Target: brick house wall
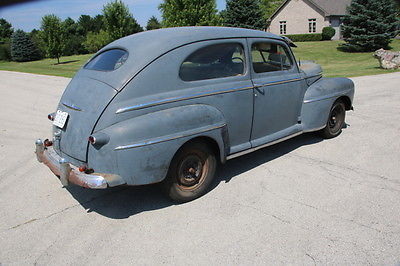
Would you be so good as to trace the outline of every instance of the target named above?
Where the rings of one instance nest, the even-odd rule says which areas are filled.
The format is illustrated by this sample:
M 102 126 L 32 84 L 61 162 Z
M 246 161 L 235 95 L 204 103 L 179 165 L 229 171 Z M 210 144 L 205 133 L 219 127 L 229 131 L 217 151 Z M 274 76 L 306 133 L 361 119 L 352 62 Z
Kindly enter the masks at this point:
M 326 27 L 331 25 L 329 17 L 325 17 L 323 12 L 311 4 L 307 3 L 307 0 L 291 0 L 286 3 L 284 7 L 279 11 L 271 21 L 270 25 L 267 30 L 272 33 L 280 35 L 283 34 L 305 34 L 310 33 L 309 28 L 309 19 L 315 19 L 316 25 L 315 29 L 315 33 L 322 33 L 322 29 Z M 281 32 L 281 22 L 286 21 L 286 33 Z M 339 38 L 339 34 L 337 34 L 336 38 Z

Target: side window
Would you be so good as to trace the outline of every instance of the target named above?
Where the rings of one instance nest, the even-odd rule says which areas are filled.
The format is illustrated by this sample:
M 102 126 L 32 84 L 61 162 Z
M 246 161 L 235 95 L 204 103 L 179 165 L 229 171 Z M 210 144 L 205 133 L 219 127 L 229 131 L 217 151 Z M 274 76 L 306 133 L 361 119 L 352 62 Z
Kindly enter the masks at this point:
M 260 42 L 252 44 L 252 61 L 254 72 L 259 73 L 271 72 L 278 71 L 287 70 L 291 69 L 293 64 L 289 55 L 285 49 L 280 45 L 272 43 Z
M 223 44 L 216 44 L 204 47 L 196 51 L 184 60 L 180 68 L 179 76 L 184 81 L 194 81 L 211 79 L 243 75 L 245 72 L 245 59 L 243 46 L 238 43 L 225 43 Z

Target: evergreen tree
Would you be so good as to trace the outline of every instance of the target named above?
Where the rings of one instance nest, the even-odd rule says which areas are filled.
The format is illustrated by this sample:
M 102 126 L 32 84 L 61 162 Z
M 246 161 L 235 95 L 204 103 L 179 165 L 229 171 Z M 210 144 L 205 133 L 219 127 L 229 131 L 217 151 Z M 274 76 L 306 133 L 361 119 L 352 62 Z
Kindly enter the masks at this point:
M 159 8 L 162 13 L 163 22 L 163 26 L 168 27 L 195 26 L 214 26 L 222 24 L 220 18 L 217 14 L 216 1 L 214 0 L 164 0 L 164 2 L 160 4 Z
M 12 34 L 11 39 L 11 57 L 13 61 L 22 62 L 31 61 L 40 59 L 40 55 L 38 50 L 37 48 L 29 37 L 28 34 L 21 30 L 17 30 Z
M 344 50 L 353 51 L 374 51 L 381 48 L 387 49 L 391 40 L 397 33 L 397 27 L 399 22 L 396 16 L 396 7 L 393 0 L 353 0 L 348 9 L 348 15 L 344 18 L 342 30 L 344 39 L 347 43 L 341 46 Z
M 13 29 L 11 24 L 6 20 L 2 18 L 0 18 L 0 41 L 4 41 L 9 40 L 13 32 Z
M 162 27 L 161 24 L 155 16 L 152 16 L 148 21 L 147 23 L 146 30 L 151 30 L 158 29 Z
M 106 4 L 103 8 L 103 12 L 105 27 L 109 34 L 112 40 L 115 40 L 126 36 L 132 34 L 143 31 L 143 29 L 137 22 L 129 11 L 129 9 L 123 2 L 119 0 L 114 0 L 116 1 Z
M 257 0 L 227 0 L 226 5 L 226 10 L 224 13 L 224 25 L 231 27 L 237 27 L 255 29 L 262 29 L 266 28 L 266 22 L 263 16 L 263 14 L 260 6 L 260 2 Z
M 63 53 L 65 48 L 64 41 L 64 33 L 61 22 L 60 18 L 52 14 L 53 15 L 45 15 L 42 19 L 41 26 L 42 34 L 42 38 L 46 48 L 46 53 L 48 57 L 52 58 L 56 58 L 58 63 L 60 63 L 59 59 Z

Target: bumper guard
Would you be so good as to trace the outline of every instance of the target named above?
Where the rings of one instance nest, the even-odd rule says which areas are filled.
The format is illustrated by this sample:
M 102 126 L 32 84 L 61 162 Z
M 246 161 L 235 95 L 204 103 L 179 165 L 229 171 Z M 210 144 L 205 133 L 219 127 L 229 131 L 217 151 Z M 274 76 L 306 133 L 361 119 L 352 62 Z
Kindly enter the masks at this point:
M 98 173 L 88 174 L 79 171 L 78 167 L 71 164 L 64 158 L 60 157 L 54 150 L 53 146 L 45 147 L 44 142 L 40 139 L 35 141 L 36 147 L 36 152 L 37 159 L 40 163 L 44 163 L 55 175 L 59 177 L 61 182 L 63 186 L 67 186 L 71 183 L 87 188 L 96 189 L 104 189 L 108 187 L 112 187 L 125 184 L 125 182 L 119 175 Z

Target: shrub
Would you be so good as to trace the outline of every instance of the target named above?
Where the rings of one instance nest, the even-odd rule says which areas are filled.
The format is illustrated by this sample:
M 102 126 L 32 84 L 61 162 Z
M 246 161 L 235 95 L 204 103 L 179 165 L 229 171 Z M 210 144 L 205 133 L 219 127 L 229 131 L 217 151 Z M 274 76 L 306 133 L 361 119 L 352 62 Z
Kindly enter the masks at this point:
M 336 32 L 336 30 L 334 28 L 330 27 L 324 27 L 322 31 L 322 40 L 331 40 L 335 34 Z
M 12 34 L 11 41 L 11 57 L 13 61 L 22 62 L 28 61 L 32 61 L 40 59 L 40 55 L 38 50 L 37 48 L 29 37 L 28 34 L 21 30 L 17 30 Z
M 300 42 L 317 41 L 321 41 L 322 39 L 322 34 L 318 33 L 314 33 L 310 34 L 302 34 L 284 35 L 294 42 Z
M 10 43 L 8 42 L 3 42 L 5 43 L 0 43 L 0 61 L 9 61 L 11 60 Z

